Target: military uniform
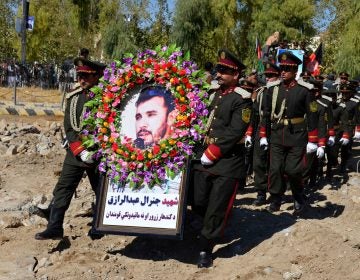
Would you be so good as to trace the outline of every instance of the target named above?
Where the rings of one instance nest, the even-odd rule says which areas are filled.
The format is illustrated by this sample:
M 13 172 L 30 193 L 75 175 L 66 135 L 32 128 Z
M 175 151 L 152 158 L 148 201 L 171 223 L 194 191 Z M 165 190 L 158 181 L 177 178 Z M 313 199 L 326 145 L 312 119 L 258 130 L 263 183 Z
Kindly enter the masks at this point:
M 85 172 L 87 173 L 92 187 L 96 195 L 99 184 L 99 176 L 97 175 L 96 167 L 91 158 L 91 153 L 85 149 L 81 142 L 82 119 L 85 112 L 84 104 L 90 99 L 89 91 L 79 87 L 66 95 L 66 107 L 64 117 L 64 126 L 66 137 L 68 144 L 67 150 L 60 178 L 53 191 L 53 200 L 47 227 L 45 231 L 36 234 L 34 238 L 39 240 L 48 239 L 55 239 L 62 238 L 63 234 L 63 222 L 65 213 L 69 206 L 76 189 Z M 102 76 L 105 65 L 100 63 L 95 62 L 79 57 L 74 62 L 78 75 L 84 75 L 84 79 L 90 86 Z M 90 79 L 85 77 L 93 77 Z
M 250 120 L 251 110 L 251 95 L 246 91 L 236 86 L 234 79 L 230 84 L 224 84 L 215 94 L 211 107 L 211 111 L 207 127 L 208 131 L 203 148 L 204 152 L 199 154 L 202 164 L 195 164 L 193 174 L 194 201 L 193 210 L 203 217 L 203 226 L 201 232 L 200 243 L 201 249 L 198 264 L 199 267 L 208 267 L 212 265 L 212 259 L 211 255 L 213 246 L 217 238 L 221 237 L 236 194 L 238 180 L 242 177 L 245 170 L 245 160 L 244 156 L 245 148 L 242 140 Z M 221 50 L 219 53 L 219 60 L 216 67 L 218 76 L 227 73 L 234 77 L 240 76 L 240 71 L 246 67 L 233 55 L 228 50 Z
M 295 78 L 286 85 L 280 81 L 267 90 L 265 98 L 265 111 L 263 120 L 260 130 L 260 138 L 266 138 L 266 127 L 267 123 L 271 124 L 270 165 L 268 189 L 271 195 L 270 211 L 276 211 L 280 209 L 281 195 L 285 192 L 284 185 L 284 180 L 286 176 L 289 183 L 293 194 L 295 211 L 301 211 L 304 206 L 303 187 L 304 157 L 307 146 L 313 147 L 317 147 L 318 137 L 318 132 L 317 125 L 318 121 L 317 110 L 318 107 L 313 95 L 311 95 L 309 91 L 313 86 L 302 81 L 296 82 Z M 280 67 L 291 67 L 294 69 L 302 62 L 290 52 L 285 52 L 279 57 Z

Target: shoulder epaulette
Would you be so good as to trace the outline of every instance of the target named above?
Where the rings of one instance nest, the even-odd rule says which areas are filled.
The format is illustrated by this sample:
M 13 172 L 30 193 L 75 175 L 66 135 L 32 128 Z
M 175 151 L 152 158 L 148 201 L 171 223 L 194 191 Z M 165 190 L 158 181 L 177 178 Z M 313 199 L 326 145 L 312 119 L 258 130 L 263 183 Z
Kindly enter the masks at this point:
M 312 90 L 314 87 L 314 85 L 303 81 L 304 80 L 299 79 L 301 80 L 298 80 L 298 84 L 301 86 L 305 87 L 310 90 Z
M 332 98 L 328 96 L 324 95 L 322 95 L 322 99 L 324 99 L 328 101 L 332 102 Z
M 81 92 L 83 89 L 80 87 L 77 88 L 70 92 L 66 94 L 65 98 L 68 99 L 74 95 Z
M 252 93 L 251 93 L 240 87 L 236 87 L 234 90 L 234 92 L 235 92 L 242 96 L 242 98 L 247 99 L 247 98 L 251 98 Z
M 353 97 L 349 99 L 352 101 L 358 103 L 360 100 L 356 98 Z
M 219 85 L 217 80 L 212 80 L 210 86 L 209 90 L 210 89 L 215 89 L 215 90 L 220 88 L 220 85 Z
M 326 108 L 329 106 L 323 102 L 322 101 L 318 99 L 319 100 L 316 100 L 318 104 L 319 104 Z
M 279 80 L 275 80 L 277 81 L 269 82 L 267 83 L 266 86 L 268 88 L 278 85 L 280 85 L 281 81 Z
M 345 108 L 346 108 L 346 104 L 342 103 L 340 103 L 339 106 Z

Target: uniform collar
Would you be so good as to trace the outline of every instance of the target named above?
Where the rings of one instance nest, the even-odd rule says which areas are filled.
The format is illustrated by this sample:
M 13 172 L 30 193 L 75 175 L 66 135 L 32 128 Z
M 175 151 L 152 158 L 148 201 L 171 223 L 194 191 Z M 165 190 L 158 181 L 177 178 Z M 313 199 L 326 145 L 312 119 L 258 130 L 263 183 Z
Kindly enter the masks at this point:
M 236 86 L 232 86 L 224 90 L 221 90 L 221 93 L 222 95 L 226 95 L 234 91 L 235 87 Z
M 297 85 L 297 81 L 295 80 L 294 80 L 289 83 L 291 84 L 286 85 L 284 82 L 283 84 L 286 89 L 290 89 L 296 86 Z

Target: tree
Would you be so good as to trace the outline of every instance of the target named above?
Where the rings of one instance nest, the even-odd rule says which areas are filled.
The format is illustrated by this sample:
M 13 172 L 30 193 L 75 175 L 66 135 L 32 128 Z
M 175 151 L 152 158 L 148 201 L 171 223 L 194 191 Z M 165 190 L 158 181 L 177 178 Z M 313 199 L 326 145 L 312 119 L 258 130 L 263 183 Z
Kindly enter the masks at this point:
M 0 59 L 2 60 L 10 58 L 14 58 L 17 56 L 15 47 L 14 43 L 17 39 L 15 28 L 15 23 L 14 19 L 15 15 L 14 9 L 15 11 L 16 0 L 2 0 L 0 3 L 0 15 L 1 13 L 0 22 Z

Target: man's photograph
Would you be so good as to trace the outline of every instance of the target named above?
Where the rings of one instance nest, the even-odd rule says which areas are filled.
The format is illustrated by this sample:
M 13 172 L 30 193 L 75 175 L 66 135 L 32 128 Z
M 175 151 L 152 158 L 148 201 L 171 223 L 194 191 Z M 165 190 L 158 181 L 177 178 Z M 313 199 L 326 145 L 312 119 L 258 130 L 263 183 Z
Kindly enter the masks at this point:
M 174 122 L 176 115 L 174 98 L 169 90 L 162 86 L 158 85 L 150 85 L 142 88 L 126 105 L 122 114 L 122 126 L 123 130 L 121 134 L 124 136 L 134 139 L 135 146 L 141 149 L 145 149 L 159 143 L 160 139 L 165 139 L 171 135 L 171 128 Z

